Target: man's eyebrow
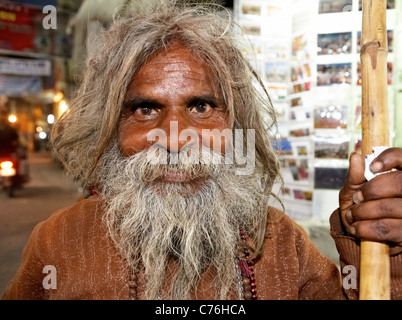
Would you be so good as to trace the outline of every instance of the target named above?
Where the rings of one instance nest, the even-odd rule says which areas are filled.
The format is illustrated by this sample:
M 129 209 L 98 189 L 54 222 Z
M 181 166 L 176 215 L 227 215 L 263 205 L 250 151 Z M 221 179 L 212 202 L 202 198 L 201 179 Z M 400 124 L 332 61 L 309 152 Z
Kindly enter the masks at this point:
M 216 106 L 223 106 L 222 99 L 219 98 L 213 95 L 202 95 L 198 96 L 197 94 L 197 96 L 193 96 L 188 99 L 187 100 L 187 104 L 197 103 L 198 102 L 211 103 L 215 105 Z
M 123 108 L 128 107 L 136 106 L 144 104 L 152 105 L 156 105 L 159 106 L 160 104 L 156 99 L 140 97 L 139 96 L 135 96 L 124 100 L 123 104 Z
M 195 95 L 188 97 L 185 101 L 186 104 L 190 104 L 197 103 L 201 102 L 214 104 L 216 106 L 223 106 L 223 104 L 222 99 L 219 98 L 213 95 Z M 134 96 L 126 99 L 123 103 L 123 108 L 128 107 L 136 106 L 144 104 L 151 105 L 160 106 L 161 104 L 157 99 L 147 98 L 138 96 Z

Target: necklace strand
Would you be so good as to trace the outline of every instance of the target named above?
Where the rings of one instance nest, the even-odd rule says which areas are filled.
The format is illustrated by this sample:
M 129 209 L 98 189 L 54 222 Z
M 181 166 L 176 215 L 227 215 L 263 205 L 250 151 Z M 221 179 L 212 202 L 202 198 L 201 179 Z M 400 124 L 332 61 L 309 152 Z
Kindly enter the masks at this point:
M 239 259 L 237 262 L 238 269 L 240 274 L 241 282 L 238 286 L 242 285 L 242 294 L 240 298 L 247 300 L 258 300 L 254 270 L 254 263 L 250 258 L 249 260 L 250 254 L 249 250 L 246 245 L 247 237 L 242 231 L 241 234 L 241 239 L 243 247 L 243 251 L 245 259 Z M 128 286 L 129 288 L 129 296 L 130 300 L 138 300 L 138 276 L 135 272 L 131 272 L 129 278 Z

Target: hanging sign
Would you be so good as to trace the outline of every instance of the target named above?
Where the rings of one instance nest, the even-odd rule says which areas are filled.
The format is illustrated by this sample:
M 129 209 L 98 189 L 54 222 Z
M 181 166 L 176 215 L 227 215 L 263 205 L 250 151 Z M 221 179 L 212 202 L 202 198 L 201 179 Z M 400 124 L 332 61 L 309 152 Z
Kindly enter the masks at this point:
M 0 57 L 0 74 L 28 75 L 41 76 L 51 76 L 51 63 L 49 60 L 41 59 L 24 59 L 10 58 Z

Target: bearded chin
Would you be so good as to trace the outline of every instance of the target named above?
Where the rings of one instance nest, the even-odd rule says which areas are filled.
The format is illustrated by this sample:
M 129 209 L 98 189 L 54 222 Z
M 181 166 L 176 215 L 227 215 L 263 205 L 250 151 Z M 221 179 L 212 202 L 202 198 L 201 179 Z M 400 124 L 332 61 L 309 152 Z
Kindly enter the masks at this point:
M 145 277 L 144 299 L 193 299 L 197 297 L 197 288 L 203 274 L 209 269 L 214 275 L 213 283 L 215 287 L 210 289 L 216 299 L 227 299 L 230 294 L 240 299 L 238 260 L 240 249 L 240 227 L 252 236 L 257 228 L 266 223 L 266 196 L 261 190 L 261 174 L 256 166 L 254 174 L 246 176 L 236 175 L 234 166 L 223 164 L 183 165 L 155 165 L 144 151 L 127 158 L 123 157 L 117 148 L 113 148 L 102 157 L 101 175 L 103 179 L 100 192 L 106 203 L 105 221 L 111 237 L 126 262 L 129 272 L 137 273 L 143 270 Z M 202 176 L 202 184 L 195 189 L 191 183 L 166 183 L 157 179 L 168 167 L 179 172 L 185 172 L 191 175 L 194 182 Z M 173 259 L 177 267 L 167 285 L 165 281 Z

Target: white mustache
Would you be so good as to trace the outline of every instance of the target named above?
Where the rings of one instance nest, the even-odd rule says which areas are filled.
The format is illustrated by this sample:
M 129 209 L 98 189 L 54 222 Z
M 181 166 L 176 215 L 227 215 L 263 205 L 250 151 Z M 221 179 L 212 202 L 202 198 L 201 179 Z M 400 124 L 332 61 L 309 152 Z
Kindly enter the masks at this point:
M 219 166 L 227 166 L 226 170 L 233 166 L 224 164 L 225 157 L 217 153 L 211 151 L 210 149 L 203 147 L 199 152 L 192 148 L 186 148 L 178 153 L 174 153 L 170 152 L 164 148 L 156 148 L 152 150 L 143 151 L 131 156 L 127 160 L 126 174 L 134 175 L 143 181 L 150 182 L 157 180 L 166 175 L 176 175 L 186 177 L 192 180 L 216 175 L 218 171 L 223 168 Z M 171 159 L 174 158 L 173 165 Z M 134 166 L 129 164 L 137 164 Z M 208 161 L 204 160 L 208 158 Z

